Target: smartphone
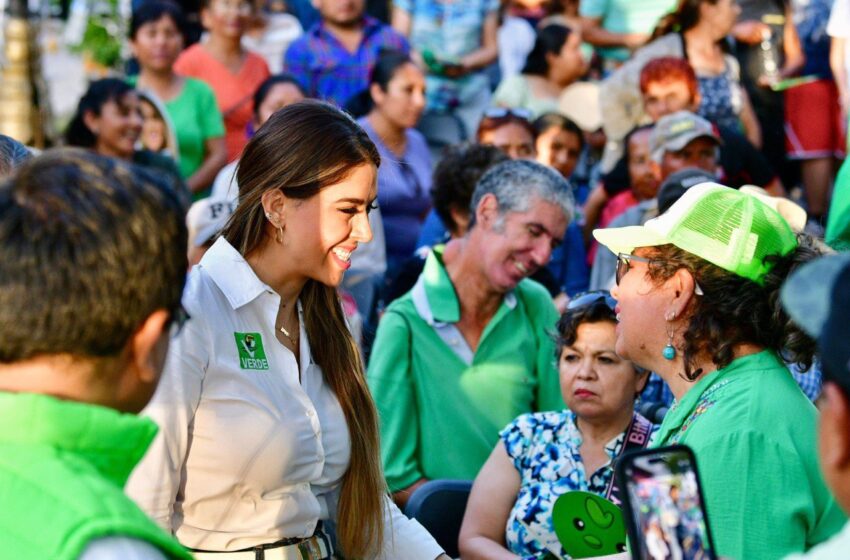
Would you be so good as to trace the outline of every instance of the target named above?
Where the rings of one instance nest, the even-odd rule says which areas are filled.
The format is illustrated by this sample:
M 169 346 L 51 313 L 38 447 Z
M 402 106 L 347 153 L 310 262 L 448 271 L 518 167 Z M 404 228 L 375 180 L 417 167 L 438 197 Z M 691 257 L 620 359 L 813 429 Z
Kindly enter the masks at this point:
M 681 444 L 653 449 L 642 450 L 624 455 L 617 463 L 615 473 L 621 490 L 622 506 L 630 543 L 632 558 L 636 560 L 715 560 L 716 556 L 704 498 L 701 490 L 695 457 L 691 449 Z

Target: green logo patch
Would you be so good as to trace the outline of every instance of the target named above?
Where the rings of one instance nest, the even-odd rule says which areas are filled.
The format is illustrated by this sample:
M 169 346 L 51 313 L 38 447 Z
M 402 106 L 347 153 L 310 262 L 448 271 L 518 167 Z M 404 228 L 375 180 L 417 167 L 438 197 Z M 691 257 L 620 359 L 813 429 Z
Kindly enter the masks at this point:
M 234 332 L 240 363 L 241 369 L 262 370 L 268 370 L 269 368 L 264 349 L 260 333 L 242 333 Z

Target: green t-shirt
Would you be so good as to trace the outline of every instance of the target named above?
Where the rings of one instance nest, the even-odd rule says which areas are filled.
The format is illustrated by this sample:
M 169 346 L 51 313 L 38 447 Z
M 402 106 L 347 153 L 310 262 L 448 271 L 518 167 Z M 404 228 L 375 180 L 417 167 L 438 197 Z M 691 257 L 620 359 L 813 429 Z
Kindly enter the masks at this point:
M 474 355 L 453 325 L 460 319 L 460 308 L 454 288 L 442 262 L 442 248 L 437 246 L 428 257 L 416 287 L 389 306 L 379 325 L 368 371 L 368 379 L 380 416 L 382 457 L 388 485 L 392 491 L 403 489 L 421 478 L 473 479 L 497 443 L 500 430 L 519 415 L 527 412 L 563 409 L 551 335 L 557 320 L 557 312 L 546 289 L 531 280 L 523 280 L 505 299 L 484 330 Z
M 667 414 L 655 439 L 654 447 L 679 443 L 692 447 L 696 457 L 718 556 L 745 560 L 775 559 L 806 550 L 840 532 L 846 520 L 825 484 L 819 469 L 816 448 L 816 409 L 801 391 L 783 363 L 773 352 L 764 351 L 737 359 L 726 367 L 711 373 L 696 383 Z
M 842 165 L 835 179 L 834 188 L 825 235 L 825 241 L 833 248 L 839 251 L 850 251 L 850 159 L 846 159 Z
M 164 104 L 174 129 L 179 151 L 179 170 L 182 177 L 186 180 L 199 169 L 204 160 L 207 140 L 214 138 L 224 137 L 225 131 L 223 119 L 212 90 L 205 82 L 186 76 L 183 88 L 178 96 Z M 127 81 L 135 87 L 139 76 L 130 76 Z
M 202 164 L 204 160 L 206 141 L 212 138 L 224 137 L 225 132 L 224 123 L 212 89 L 202 81 L 192 78 L 185 78 L 186 82 L 180 95 L 164 104 L 174 125 L 180 154 L 179 163 L 180 171 L 184 178 L 190 177 Z
M 595 19 L 601 19 L 600 27 L 610 32 L 619 34 L 634 33 L 640 33 L 651 34 L 661 18 L 677 6 L 678 0 L 582 0 L 579 5 L 580 16 Z M 621 61 L 629 60 L 630 54 L 628 48 L 616 47 L 606 47 L 598 49 L 601 57 Z

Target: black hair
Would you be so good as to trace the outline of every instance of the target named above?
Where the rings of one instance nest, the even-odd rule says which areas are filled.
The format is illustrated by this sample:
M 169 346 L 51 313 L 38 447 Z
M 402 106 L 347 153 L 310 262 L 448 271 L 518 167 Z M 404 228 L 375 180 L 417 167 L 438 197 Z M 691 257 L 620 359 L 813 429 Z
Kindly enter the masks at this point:
M 560 357 L 564 347 L 573 345 L 576 341 L 579 326 L 585 323 L 609 322 L 613 324 L 617 323 L 616 314 L 606 302 L 604 298 L 600 299 L 589 304 L 572 309 L 567 309 L 561 316 L 556 325 L 556 359 Z
M 168 0 L 149 0 L 144 2 L 136 9 L 132 13 L 128 34 L 130 39 L 135 39 L 140 29 L 146 24 L 156 22 L 165 17 L 169 17 L 175 24 L 179 32 L 183 35 L 185 41 L 185 30 L 186 24 L 183 12 L 179 5 Z
M 556 127 L 574 134 L 578 137 L 580 146 L 579 149 L 583 150 L 585 146 L 585 141 L 584 134 L 580 127 L 573 121 L 560 113 L 550 112 L 542 115 L 533 121 L 532 126 L 535 132 L 535 139 L 548 130 Z
M 353 96 L 345 103 L 345 110 L 355 118 L 361 117 L 369 113 L 374 107 L 374 101 L 371 95 L 370 89 L 373 84 L 377 84 L 382 91 L 387 91 L 388 85 L 400 67 L 413 62 L 409 55 L 401 51 L 389 49 L 380 49 L 375 65 L 370 74 L 370 79 L 366 88 Z
M 451 214 L 452 209 L 469 211 L 471 198 L 476 185 L 485 172 L 497 164 L 510 159 L 502 151 L 495 147 L 477 144 L 463 144 L 446 148 L 434 171 L 431 194 L 435 210 L 443 223 L 449 231 L 455 231 L 458 227 Z
M 64 354 L 90 359 L 117 357 L 144 320 L 159 308 L 175 313 L 179 308 L 187 267 L 186 245 L 187 239 L 183 208 L 173 184 L 160 174 L 82 149 L 53 149 L 24 163 L 11 178 L 0 184 L 0 259 L 4 263 L 0 272 L 0 363 L 13 363 L 41 355 Z
M 525 64 L 522 70 L 522 74 L 544 76 L 548 73 L 549 68 L 549 64 L 546 58 L 546 54 L 558 55 L 572 32 L 570 28 L 560 24 L 551 24 L 538 31 L 534 46 L 527 56 Z
M 705 294 L 694 298 L 689 307 L 689 322 L 683 337 L 685 345 L 682 349 L 686 378 L 693 381 L 703 372 L 693 369 L 701 355 L 705 355 L 719 368 L 727 366 L 734 358 L 735 346 L 744 343 L 754 344 L 781 354 L 788 363 L 798 364 L 804 372 L 811 366 L 817 343 L 791 320 L 780 303 L 780 289 L 788 275 L 798 267 L 822 255 L 825 247 L 809 234 L 797 233 L 798 247 L 785 257 L 771 256 L 765 258 L 775 264 L 767 274 L 763 286 L 719 267 L 701 258 L 670 244 L 653 247 L 647 275 L 657 283 L 662 283 L 683 268 L 689 271 Z
M 305 97 L 307 97 L 305 90 L 297 79 L 292 74 L 286 73 L 281 73 L 269 77 L 260 84 L 254 93 L 253 100 L 254 114 L 255 118 L 259 118 L 259 107 L 265 100 L 270 91 L 278 84 L 290 84 L 297 88 L 300 93 Z
M 616 194 L 631 189 L 631 179 L 628 166 L 628 161 L 630 157 L 630 140 L 636 134 L 643 131 L 650 130 L 655 126 L 652 124 L 638 126 L 629 131 L 623 141 L 623 154 L 611 170 L 602 176 L 602 182 L 607 193 L 612 193 Z
M 77 109 L 68 126 L 65 133 L 65 141 L 67 145 L 90 148 L 96 146 L 97 138 L 85 123 L 84 118 L 87 111 L 99 116 L 103 106 L 110 101 L 119 101 L 127 94 L 134 91 L 133 87 L 123 80 L 116 78 L 105 78 L 91 83 L 88 89 L 79 102 Z

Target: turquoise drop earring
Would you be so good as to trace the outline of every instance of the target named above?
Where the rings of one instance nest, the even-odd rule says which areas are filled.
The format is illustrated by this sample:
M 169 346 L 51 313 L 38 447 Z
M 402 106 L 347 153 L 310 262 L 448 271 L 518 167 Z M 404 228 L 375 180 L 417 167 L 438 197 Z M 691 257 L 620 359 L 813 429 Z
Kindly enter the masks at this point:
M 665 318 L 668 322 L 667 327 L 668 343 L 662 350 L 662 355 L 665 360 L 671 361 L 675 359 L 677 353 L 675 348 L 673 345 L 673 329 L 669 322 L 670 321 L 675 318 L 675 315 L 668 314 Z

